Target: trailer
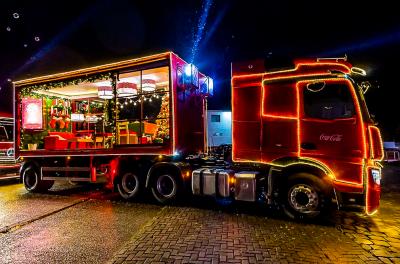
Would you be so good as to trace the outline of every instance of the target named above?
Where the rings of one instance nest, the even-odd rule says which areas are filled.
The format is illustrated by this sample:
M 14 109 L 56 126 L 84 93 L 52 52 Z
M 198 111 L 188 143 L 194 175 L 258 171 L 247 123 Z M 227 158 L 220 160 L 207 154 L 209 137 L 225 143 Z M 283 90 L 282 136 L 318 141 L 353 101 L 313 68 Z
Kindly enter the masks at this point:
M 160 203 L 170 203 L 182 196 L 207 196 L 232 201 L 255 202 L 282 207 L 286 214 L 293 218 L 313 218 L 324 214 L 334 202 L 340 207 L 363 208 L 367 214 L 375 213 L 379 206 L 381 170 L 380 162 L 383 157 L 382 143 L 379 130 L 370 118 L 363 98 L 364 86 L 357 84 L 356 77 L 365 74 L 363 70 L 353 67 L 344 59 L 319 59 L 295 61 L 293 69 L 266 71 L 263 63 L 257 62 L 236 64 L 232 66 L 232 150 L 224 147 L 221 153 L 209 152 L 207 140 L 207 98 L 213 95 L 213 79 L 200 72 L 195 65 L 186 62 L 171 51 L 140 58 L 14 82 L 15 110 L 16 155 L 24 160 L 19 175 L 27 190 L 32 192 L 47 191 L 56 180 L 96 182 L 105 181 L 107 187 L 119 192 L 125 200 L 135 199 L 142 191 L 149 190 Z

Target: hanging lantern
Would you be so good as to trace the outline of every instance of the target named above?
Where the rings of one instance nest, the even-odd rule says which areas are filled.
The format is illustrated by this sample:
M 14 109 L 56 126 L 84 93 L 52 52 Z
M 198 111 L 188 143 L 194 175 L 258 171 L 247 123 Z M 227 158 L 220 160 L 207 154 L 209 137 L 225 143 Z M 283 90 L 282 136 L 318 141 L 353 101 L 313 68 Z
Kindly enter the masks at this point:
M 137 86 L 135 83 L 125 82 L 121 82 L 117 84 L 117 97 L 129 97 L 137 94 Z
M 112 87 L 110 86 L 99 86 L 98 89 L 98 97 L 102 99 L 112 99 L 113 97 Z
M 147 92 L 151 92 L 155 91 L 156 87 L 156 83 L 155 80 L 149 79 L 143 79 L 142 82 L 142 91 Z

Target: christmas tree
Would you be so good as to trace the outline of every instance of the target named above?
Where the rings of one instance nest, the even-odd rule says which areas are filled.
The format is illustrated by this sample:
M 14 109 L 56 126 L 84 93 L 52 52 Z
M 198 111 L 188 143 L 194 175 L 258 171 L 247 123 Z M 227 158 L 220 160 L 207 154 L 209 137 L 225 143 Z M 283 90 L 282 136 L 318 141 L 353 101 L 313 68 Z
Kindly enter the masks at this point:
M 156 137 L 160 139 L 169 139 L 169 96 L 170 95 L 166 94 L 162 96 L 161 108 L 157 118 L 156 123 L 158 126 L 157 136 Z M 163 141 L 161 140 L 155 139 L 157 140 L 155 141 Z

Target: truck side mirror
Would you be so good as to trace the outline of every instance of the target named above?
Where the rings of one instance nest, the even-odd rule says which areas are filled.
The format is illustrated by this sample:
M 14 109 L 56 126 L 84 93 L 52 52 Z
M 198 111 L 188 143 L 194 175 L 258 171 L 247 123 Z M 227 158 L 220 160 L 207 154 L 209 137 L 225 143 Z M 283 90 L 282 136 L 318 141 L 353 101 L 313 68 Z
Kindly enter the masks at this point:
M 363 94 L 364 94 L 368 91 L 371 86 L 370 82 L 368 81 L 364 81 L 362 82 L 358 85 L 360 88 Z

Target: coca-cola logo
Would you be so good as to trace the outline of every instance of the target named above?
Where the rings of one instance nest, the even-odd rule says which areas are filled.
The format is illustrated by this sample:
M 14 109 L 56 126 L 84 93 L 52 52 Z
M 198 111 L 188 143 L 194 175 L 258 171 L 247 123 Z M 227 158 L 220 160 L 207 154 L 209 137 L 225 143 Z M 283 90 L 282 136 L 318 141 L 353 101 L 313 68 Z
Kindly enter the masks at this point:
M 339 134 L 335 134 L 329 135 L 325 134 L 321 134 L 320 136 L 320 140 L 323 141 L 339 142 L 342 141 L 343 135 Z

